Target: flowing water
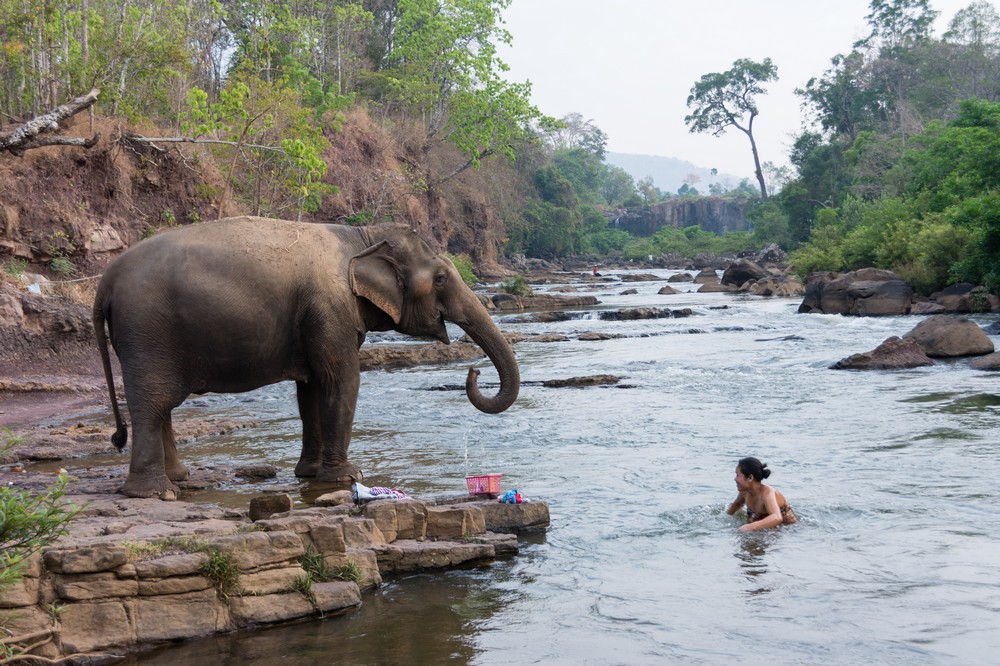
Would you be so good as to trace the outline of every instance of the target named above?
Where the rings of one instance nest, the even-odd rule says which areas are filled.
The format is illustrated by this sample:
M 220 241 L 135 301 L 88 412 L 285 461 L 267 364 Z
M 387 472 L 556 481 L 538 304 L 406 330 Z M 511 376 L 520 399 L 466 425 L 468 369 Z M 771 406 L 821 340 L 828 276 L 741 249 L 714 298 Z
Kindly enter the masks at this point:
M 657 295 L 661 283 L 610 284 L 596 293 L 602 305 L 572 321 L 516 324 L 514 315 L 499 318 L 504 330 L 565 333 L 571 341 L 516 345 L 525 385 L 515 406 L 499 416 L 478 413 L 457 390 L 429 390 L 464 383 L 464 365 L 364 373 L 350 455 L 372 485 L 398 486 L 417 498 L 460 494 L 467 474 L 502 472 L 504 487 L 550 504 L 552 525 L 546 534 L 523 540 L 520 556 L 470 569 L 393 578 L 346 616 L 202 640 L 141 656 L 134 664 L 340 663 L 597 664 L 727 663 L 993 663 L 1000 644 L 1000 532 L 995 486 L 1000 476 L 1000 375 L 970 370 L 965 361 L 939 362 L 933 367 L 891 372 L 834 372 L 827 365 L 915 327 L 916 317 L 861 318 L 795 314 L 799 301 L 721 294 Z M 245 395 L 198 397 L 176 413 L 252 415 L 262 426 L 182 446 L 183 457 L 203 463 L 265 461 L 280 466 L 279 482 L 292 483 L 300 433 L 292 384 L 283 384 Z M 734 466 L 745 455 L 759 456 L 774 471 L 768 482 L 781 490 L 802 520 L 797 525 L 745 535 L 735 531 L 741 521 L 724 513 L 735 494 Z M 624 322 L 600 320 L 597 311 L 635 306 L 692 307 L 692 317 Z M 620 386 L 554 390 L 537 384 L 544 380 L 605 373 L 622 377 Z M 620 336 L 605 341 L 579 342 L 577 335 L 590 330 Z M 481 382 L 497 381 L 486 361 Z M 633 286 L 639 295 L 618 295 Z

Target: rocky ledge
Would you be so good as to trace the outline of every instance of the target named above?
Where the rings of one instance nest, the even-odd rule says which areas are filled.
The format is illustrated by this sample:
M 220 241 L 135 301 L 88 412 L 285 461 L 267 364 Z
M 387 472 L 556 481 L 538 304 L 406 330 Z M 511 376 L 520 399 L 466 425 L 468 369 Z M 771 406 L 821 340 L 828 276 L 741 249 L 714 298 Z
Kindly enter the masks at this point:
M 550 520 L 547 502 L 502 505 L 493 498 L 463 497 L 437 501 L 401 500 L 313 507 L 278 513 L 252 523 L 240 514 L 207 505 L 126 498 L 102 493 L 69 497 L 82 510 L 71 523 L 71 533 L 27 562 L 26 575 L 13 587 L 0 594 L 0 612 L 4 617 L 0 644 L 46 659 L 67 659 L 87 663 L 105 662 L 167 642 L 350 611 L 363 603 L 364 592 L 380 585 L 384 576 L 417 570 L 441 569 L 518 553 L 518 533 L 546 530 Z

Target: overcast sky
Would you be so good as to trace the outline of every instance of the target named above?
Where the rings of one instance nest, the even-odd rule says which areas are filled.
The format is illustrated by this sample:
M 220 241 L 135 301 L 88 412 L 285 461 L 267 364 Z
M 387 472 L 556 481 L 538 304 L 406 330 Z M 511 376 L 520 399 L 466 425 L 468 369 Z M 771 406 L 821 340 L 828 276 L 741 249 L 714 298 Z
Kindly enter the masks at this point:
M 733 128 L 721 137 L 690 133 L 684 123 L 691 86 L 705 73 L 727 71 L 739 57 L 760 61 L 769 56 L 777 67 L 779 80 L 768 85 L 768 94 L 759 100 L 754 132 L 762 160 L 785 165 L 792 140 L 801 128 L 800 99 L 792 92 L 829 69 L 832 56 L 849 52 L 854 42 L 868 35 L 869 0 L 704 0 L 696 3 L 671 0 L 514 0 L 504 14 L 507 28 L 513 36 L 512 48 L 503 48 L 499 57 L 511 67 L 506 77 L 510 82 L 532 81 L 532 101 L 546 114 L 557 118 L 576 111 L 608 134 L 608 151 L 675 157 L 725 173 L 752 178 L 753 167 L 748 138 Z M 935 35 L 941 35 L 957 11 L 969 5 L 973 0 L 930 0 L 931 7 L 940 12 Z

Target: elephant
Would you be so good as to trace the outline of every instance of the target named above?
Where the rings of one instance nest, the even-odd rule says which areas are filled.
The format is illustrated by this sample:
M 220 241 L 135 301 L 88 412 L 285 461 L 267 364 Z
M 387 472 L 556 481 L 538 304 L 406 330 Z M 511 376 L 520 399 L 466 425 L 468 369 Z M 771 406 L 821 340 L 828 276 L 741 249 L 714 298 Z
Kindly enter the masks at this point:
M 406 225 L 390 224 L 365 227 L 299 222 L 244 216 L 180 227 L 143 240 L 109 263 L 100 280 L 93 307 L 93 322 L 116 426 L 111 442 L 121 451 L 129 435 L 117 401 L 108 339 L 119 360 L 133 435 L 129 472 L 121 491 L 128 496 L 176 499 L 176 483 L 189 475 L 178 457 L 170 413 L 192 394 L 244 392 L 285 380 L 294 380 L 302 426 L 302 451 L 294 474 L 326 482 L 344 483 L 360 479 L 360 471 L 347 457 L 360 382 L 359 350 L 369 331 L 394 331 L 449 343 L 445 320 L 457 324 L 481 347 L 497 369 L 501 385 L 494 396 L 483 395 L 478 386 L 478 370 L 470 368 L 465 385 L 469 401 L 482 412 L 499 413 L 513 405 L 520 388 L 519 368 L 513 350 L 477 296 L 464 282 L 449 259 L 434 253 L 423 239 Z

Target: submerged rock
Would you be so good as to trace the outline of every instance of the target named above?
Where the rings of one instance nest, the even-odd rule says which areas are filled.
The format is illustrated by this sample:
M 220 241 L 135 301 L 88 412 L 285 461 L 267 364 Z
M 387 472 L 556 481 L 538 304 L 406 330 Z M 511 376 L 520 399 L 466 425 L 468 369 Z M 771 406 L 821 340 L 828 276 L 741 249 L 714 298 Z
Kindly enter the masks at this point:
M 605 385 L 614 385 L 619 383 L 620 378 L 613 375 L 598 375 L 575 377 L 564 379 L 556 379 L 543 382 L 543 387 L 550 388 L 583 387 Z

